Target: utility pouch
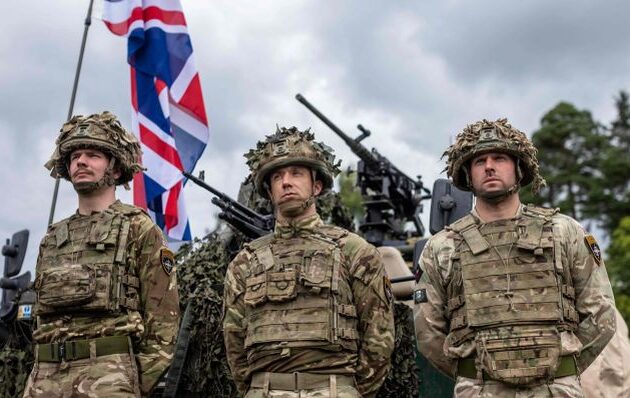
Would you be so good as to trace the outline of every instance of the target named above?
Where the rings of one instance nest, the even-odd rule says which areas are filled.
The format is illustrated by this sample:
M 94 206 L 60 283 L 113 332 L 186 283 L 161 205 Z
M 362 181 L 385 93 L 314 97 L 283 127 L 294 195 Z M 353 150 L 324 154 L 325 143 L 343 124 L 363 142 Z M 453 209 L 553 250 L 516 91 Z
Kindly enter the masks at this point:
M 267 297 L 267 290 L 266 275 L 263 271 L 263 273 L 246 278 L 246 288 L 244 298 L 244 304 L 251 306 L 257 306 L 265 302 Z
M 44 271 L 39 279 L 36 287 L 38 294 L 38 315 L 42 315 L 57 312 L 57 308 L 62 308 L 66 309 L 79 307 L 93 300 L 96 296 L 96 273 L 94 268 L 87 264 L 74 264 L 61 267 L 50 268 Z
M 477 331 L 475 338 L 477 353 L 477 365 L 478 373 L 482 371 L 490 378 L 513 386 L 526 386 L 539 385 L 553 380 L 560 362 L 560 335 L 555 325 L 539 325 L 531 326 L 517 325 L 508 327 L 500 327 Z M 484 375 L 476 375 L 480 378 Z
M 293 299 L 297 296 L 297 274 L 296 270 L 286 270 L 282 272 L 271 272 L 267 274 L 267 297 L 269 301 L 276 302 L 281 302 Z

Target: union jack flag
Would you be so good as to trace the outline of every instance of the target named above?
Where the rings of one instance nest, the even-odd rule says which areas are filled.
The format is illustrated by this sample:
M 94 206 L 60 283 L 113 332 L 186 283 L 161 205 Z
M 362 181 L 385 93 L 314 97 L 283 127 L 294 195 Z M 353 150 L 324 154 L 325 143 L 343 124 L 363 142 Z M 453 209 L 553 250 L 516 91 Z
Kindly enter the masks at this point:
M 128 38 L 128 61 L 131 71 L 132 128 L 139 139 L 143 150 L 142 163 L 147 170 L 134 177 L 134 204 L 147 209 L 154 220 L 172 240 L 191 240 L 190 227 L 184 204 L 182 171 L 192 172 L 208 141 L 209 131 L 198 72 L 195 66 L 192 47 L 181 5 L 179 0 L 104 0 L 103 20 L 111 32 Z

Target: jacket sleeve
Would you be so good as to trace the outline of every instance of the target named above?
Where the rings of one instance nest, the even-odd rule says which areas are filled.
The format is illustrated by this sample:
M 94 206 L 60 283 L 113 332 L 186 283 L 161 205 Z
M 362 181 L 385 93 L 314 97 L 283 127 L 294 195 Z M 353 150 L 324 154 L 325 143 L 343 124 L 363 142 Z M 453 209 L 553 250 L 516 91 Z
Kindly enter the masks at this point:
M 171 363 L 179 325 L 179 301 L 173 253 L 166 247 L 162 232 L 147 218 L 141 222 L 140 237 L 134 242 L 140 282 L 140 311 L 144 328 L 144 332 L 136 350 L 136 361 L 138 365 L 141 391 L 143 395 L 148 395 Z
M 359 320 L 358 324 L 359 340 L 359 356 L 356 377 L 359 392 L 365 397 L 374 397 L 387 376 L 391 365 L 391 357 L 394 347 L 393 297 L 390 283 L 385 274 L 383 262 L 377 250 L 371 245 L 363 241 L 361 245 L 349 245 L 357 247 L 351 255 L 351 265 L 350 273 L 354 278 L 351 286 Z
M 246 252 L 240 252 L 233 260 L 228 267 L 225 279 L 224 290 L 224 300 L 223 323 L 224 339 L 227 361 L 231 371 L 234 381 L 239 392 L 244 395 L 247 390 L 248 384 L 247 376 L 248 364 L 245 349 L 245 335 L 246 329 L 245 320 L 245 307 L 244 300 L 245 284 L 240 272 L 240 267 L 248 265 L 248 258 Z
M 444 348 L 445 342 L 449 329 L 449 322 L 446 315 L 447 304 L 446 300 L 447 296 L 443 279 L 438 267 L 438 260 L 435 250 L 435 242 L 430 240 L 423 251 L 421 257 L 421 266 L 423 273 L 416 290 L 423 290 L 426 300 L 414 304 L 414 320 L 417 342 L 419 350 L 437 369 L 451 377 L 455 376 L 456 362 L 445 355 Z
M 560 224 L 560 233 L 564 239 L 567 256 L 562 257 L 568 259 L 575 290 L 575 303 L 579 318 L 579 323 L 576 335 L 584 347 L 577 357 L 577 364 L 580 372 L 584 371 L 594 360 L 598 356 L 615 333 L 615 307 L 613 293 L 599 248 L 590 235 L 586 233 L 578 223 L 567 217 L 564 222 Z

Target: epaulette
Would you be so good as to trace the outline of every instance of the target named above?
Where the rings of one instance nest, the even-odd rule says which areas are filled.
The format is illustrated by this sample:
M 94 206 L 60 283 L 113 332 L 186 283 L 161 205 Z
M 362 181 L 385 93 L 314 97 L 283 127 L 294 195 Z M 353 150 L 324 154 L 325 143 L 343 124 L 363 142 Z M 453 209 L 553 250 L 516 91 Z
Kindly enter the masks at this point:
M 148 213 L 143 209 L 139 207 L 133 205 L 127 204 L 121 202 L 116 204 L 113 208 L 115 211 L 121 213 L 125 215 L 132 215 L 139 214 L 143 213 L 148 216 Z
M 470 213 L 459 219 L 444 228 L 458 233 L 472 226 L 477 224 L 477 221 L 473 215 Z
M 347 230 L 340 227 L 333 225 L 323 224 L 318 226 L 316 230 L 326 237 L 334 240 L 338 240 L 348 235 L 349 233 Z
M 246 247 L 250 248 L 253 251 L 255 251 L 265 246 L 266 246 L 270 245 L 274 238 L 274 234 L 272 233 L 268 233 L 270 234 L 265 235 L 245 244 L 245 248 Z
M 538 206 L 532 204 L 528 204 L 523 207 L 522 212 L 526 215 L 547 219 L 549 219 L 559 212 L 559 208 L 549 208 Z

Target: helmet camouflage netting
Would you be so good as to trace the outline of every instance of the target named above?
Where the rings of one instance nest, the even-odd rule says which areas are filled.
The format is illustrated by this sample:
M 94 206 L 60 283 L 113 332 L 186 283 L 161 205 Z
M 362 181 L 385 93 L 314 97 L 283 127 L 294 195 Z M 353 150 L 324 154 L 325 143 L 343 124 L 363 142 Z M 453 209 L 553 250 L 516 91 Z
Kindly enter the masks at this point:
M 68 157 L 75 149 L 92 148 L 97 149 L 111 156 L 116 159 L 116 165 L 122 175 L 115 181 L 116 185 L 126 184 L 132 180 L 134 174 L 144 169 L 138 162 L 141 152 L 140 146 L 135 136 L 127 131 L 112 113 L 106 111 L 100 114 L 94 114 L 87 116 L 77 115 L 63 125 L 56 141 L 56 148 L 50 159 L 45 165 L 51 172 L 51 176 L 70 180 L 68 168 Z
M 449 146 L 442 156 L 447 158 L 447 175 L 452 178 L 454 186 L 467 191 L 471 190 L 468 167 L 468 162 L 475 157 L 482 154 L 492 152 L 506 153 L 517 158 L 518 173 L 522 176 L 519 183 L 521 187 L 533 183 L 532 189 L 535 194 L 541 187 L 545 185 L 545 181 L 540 174 L 537 156 L 537 150 L 525 134 L 511 126 L 505 118 L 492 122 L 485 119 L 465 127 L 457 136 L 455 143 Z
M 300 165 L 308 167 L 315 171 L 318 179 L 323 182 L 322 194 L 332 188 L 334 178 L 340 171 L 340 161 L 335 162 L 335 156 L 331 148 L 320 142 L 314 142 L 314 135 L 309 130 L 301 131 L 294 127 L 288 128 L 278 127 L 275 134 L 267 136 L 264 141 L 259 141 L 256 147 L 244 155 L 247 159 L 247 164 L 251 172 L 255 187 L 260 195 L 267 198 L 267 179 L 270 173 L 278 168 L 293 165 Z

